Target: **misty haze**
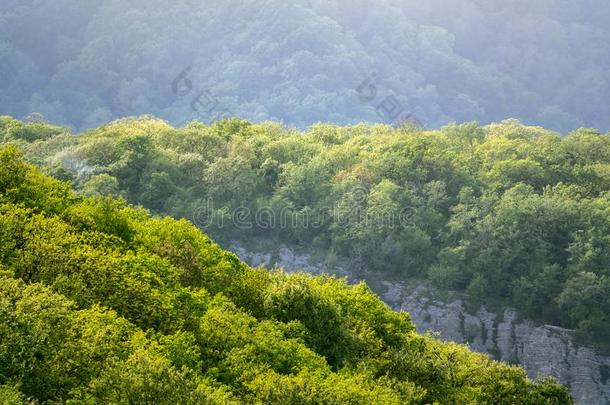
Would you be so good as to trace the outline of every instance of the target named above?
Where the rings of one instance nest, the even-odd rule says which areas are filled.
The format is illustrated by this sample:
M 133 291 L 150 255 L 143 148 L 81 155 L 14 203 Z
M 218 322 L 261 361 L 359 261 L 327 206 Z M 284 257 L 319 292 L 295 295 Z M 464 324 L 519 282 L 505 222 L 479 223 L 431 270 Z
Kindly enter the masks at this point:
M 66 0 L 44 1 L 3 0 L 0 6 L 0 102 L 4 113 L 22 118 L 35 111 L 53 122 L 83 130 L 125 116 L 153 114 L 180 126 L 193 119 L 213 120 L 218 113 L 196 113 L 190 105 L 197 93 L 208 90 L 223 111 L 255 122 L 275 120 L 302 128 L 319 121 L 347 124 L 383 121 L 393 118 L 380 104 L 389 96 L 395 96 L 401 107 L 431 129 L 452 122 L 476 121 L 486 123 L 514 117 L 529 125 L 539 125 L 566 133 L 580 127 L 596 127 L 604 132 L 610 130 L 610 6 L 606 0 L 545 0 L 531 1 L 435 0 L 431 1 L 399 0 L 206 1 Z M 171 83 L 189 66 L 193 93 L 182 97 L 173 92 Z M 376 74 L 377 97 L 363 102 L 357 91 L 359 84 Z

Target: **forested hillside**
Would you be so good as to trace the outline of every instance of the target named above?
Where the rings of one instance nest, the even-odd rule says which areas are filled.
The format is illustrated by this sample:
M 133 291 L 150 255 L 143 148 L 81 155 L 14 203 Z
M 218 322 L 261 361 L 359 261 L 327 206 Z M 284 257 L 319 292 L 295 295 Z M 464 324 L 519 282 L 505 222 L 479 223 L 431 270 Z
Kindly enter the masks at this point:
M 530 318 L 577 330 L 580 340 L 607 351 L 610 336 L 610 135 L 583 128 L 564 137 L 543 128 L 525 126 L 513 120 L 481 127 L 473 123 L 448 126 L 436 131 L 422 131 L 407 125 L 397 129 L 382 125 L 343 127 L 319 124 L 302 133 L 273 122 L 254 125 L 239 119 L 219 121 L 209 127 L 196 121 L 180 129 L 154 118 L 129 119 L 111 123 L 77 136 L 60 127 L 39 123 L 28 124 L 6 117 L 0 119 L 0 141 L 19 146 L 30 160 L 55 177 L 70 182 L 82 195 L 122 197 L 158 213 L 192 220 L 222 244 L 235 240 L 247 243 L 252 240 L 306 247 L 323 255 L 331 265 L 338 258 L 348 258 L 353 266 L 405 278 L 426 279 L 443 289 L 467 291 L 471 304 L 513 306 Z
M 51 179 L 23 161 L 14 146 L 0 148 L 0 403 L 19 404 L 26 402 L 83 404 L 88 403 L 231 404 L 244 403 L 404 404 L 408 403 L 561 404 L 571 403 L 567 390 L 549 381 L 531 382 L 520 368 L 499 364 L 456 345 L 440 343 L 429 337 L 417 335 L 407 314 L 390 311 L 364 284 L 350 286 L 333 278 L 292 275 L 247 267 L 232 254 L 220 249 L 189 222 L 153 217 L 146 211 L 107 197 L 87 197 L 74 193 L 67 184 Z M 54 129 L 31 128 L 19 133 L 40 136 L 52 134 Z
M 610 131 L 610 27 L 610 7 L 607 0 L 515 0 L 508 2 L 501 0 L 212 0 L 3 0 L 0 4 L 0 113 L 25 118 L 30 112 L 41 112 L 51 121 L 83 130 L 121 117 L 151 113 L 180 126 L 195 118 L 209 122 L 224 114 L 239 115 L 255 122 L 272 119 L 303 128 L 320 120 L 349 125 L 359 122 L 392 122 L 399 113 L 413 114 L 429 128 L 471 120 L 487 123 L 511 117 L 566 132 L 585 125 Z M 192 107 L 199 97 L 203 105 Z

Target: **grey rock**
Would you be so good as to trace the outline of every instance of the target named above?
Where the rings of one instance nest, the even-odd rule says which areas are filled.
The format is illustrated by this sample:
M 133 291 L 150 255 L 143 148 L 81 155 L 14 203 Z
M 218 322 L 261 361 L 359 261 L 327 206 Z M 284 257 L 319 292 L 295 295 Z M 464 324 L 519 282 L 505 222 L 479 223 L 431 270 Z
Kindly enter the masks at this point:
M 530 377 L 551 376 L 569 387 L 577 403 L 584 405 L 610 405 L 610 380 L 607 375 L 610 368 L 610 357 L 597 354 L 593 349 L 576 345 L 572 336 L 572 331 L 549 325 L 537 325 L 527 320 L 520 320 L 514 310 L 506 309 L 503 314 L 495 314 L 482 307 L 474 316 L 468 313 L 461 299 L 441 300 L 430 298 L 439 295 L 431 288 L 422 286 L 410 289 L 399 283 L 387 283 L 387 292 L 381 296 L 395 309 L 409 312 L 419 332 L 438 332 L 441 339 L 469 345 L 473 351 L 485 353 L 498 360 L 522 365 Z M 402 299 L 398 299 L 398 291 L 402 288 Z

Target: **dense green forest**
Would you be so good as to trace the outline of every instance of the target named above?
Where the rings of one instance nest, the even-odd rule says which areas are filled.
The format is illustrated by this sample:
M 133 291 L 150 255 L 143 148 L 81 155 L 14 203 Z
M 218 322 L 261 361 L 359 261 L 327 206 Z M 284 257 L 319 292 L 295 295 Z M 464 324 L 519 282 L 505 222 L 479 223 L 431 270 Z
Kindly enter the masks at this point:
M 530 382 L 522 369 L 494 362 L 461 346 L 442 343 L 415 333 L 407 314 L 390 311 L 364 284 L 349 286 L 342 280 L 298 274 L 292 275 L 247 267 L 234 255 L 219 248 L 189 222 L 151 216 L 149 212 L 110 197 L 77 195 L 67 183 L 52 179 L 22 159 L 16 146 L 0 147 L 0 401 L 4 404 L 40 403 L 221 404 L 345 404 L 475 403 L 480 404 L 571 404 L 568 390 L 548 380 Z M 115 138 L 96 134 L 97 142 L 118 142 L 125 164 L 115 162 L 120 180 L 145 185 L 144 178 L 150 176 L 147 164 L 164 165 L 170 170 L 172 161 L 146 154 L 162 153 L 137 128 L 174 130 L 152 120 L 117 124 L 124 130 L 133 129 Z M 89 139 L 61 135 L 58 127 L 26 125 L 3 119 L 3 136 L 32 144 L 21 144 L 29 150 L 36 143 L 44 149 L 75 141 L 87 146 Z M 111 174 L 100 174 L 86 184 L 113 185 Z M 114 150 L 88 145 L 89 151 L 112 154 Z M 201 128 L 191 131 L 206 139 Z
M 274 120 L 303 128 L 320 120 L 344 124 L 393 121 L 395 113 L 412 113 L 428 127 L 435 128 L 453 122 L 472 120 L 487 123 L 511 117 L 565 132 L 587 125 L 610 131 L 610 27 L 610 6 L 607 0 L 424 0 L 172 0 L 1 0 L 0 5 L 0 113 L 23 118 L 34 111 L 43 113 L 50 121 L 84 130 L 121 117 L 151 113 L 179 126 L 195 118 L 208 122 L 224 114 L 235 114 L 255 122 Z M 205 91 L 208 107 L 192 109 L 192 102 Z M 182 72 L 187 74 L 191 89 L 185 82 L 173 85 Z
M 63 128 L 38 122 L 25 123 L 6 117 L 0 119 L 0 141 L 18 146 L 28 159 L 56 178 L 67 181 L 83 195 L 118 197 L 150 209 L 154 213 L 190 219 L 225 247 L 232 241 L 266 241 L 320 251 L 330 265 L 341 259 L 349 260 L 354 269 L 362 268 L 394 277 L 425 279 L 444 289 L 466 291 L 473 309 L 482 303 L 516 307 L 525 316 L 576 330 L 581 341 L 608 351 L 610 339 L 610 135 L 583 128 L 564 137 L 543 128 L 525 126 L 513 120 L 481 127 L 473 123 L 451 125 L 435 131 L 422 131 L 407 124 L 397 129 L 384 125 L 359 125 L 347 127 L 317 124 L 304 133 L 275 123 L 252 124 L 238 118 L 215 122 L 211 127 L 195 121 L 180 129 L 152 117 L 117 121 L 76 136 Z

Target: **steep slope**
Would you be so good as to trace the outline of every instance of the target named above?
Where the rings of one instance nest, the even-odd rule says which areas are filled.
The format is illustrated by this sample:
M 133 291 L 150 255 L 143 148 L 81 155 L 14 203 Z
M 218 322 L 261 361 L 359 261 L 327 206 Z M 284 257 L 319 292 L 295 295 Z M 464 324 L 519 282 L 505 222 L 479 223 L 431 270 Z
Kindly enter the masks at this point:
M 237 242 L 229 248 L 249 265 L 283 269 L 288 272 L 305 271 L 311 274 L 337 274 L 354 282 L 365 281 L 391 308 L 408 312 L 420 333 L 432 332 L 440 340 L 466 344 L 473 351 L 487 354 L 494 359 L 521 365 L 530 377 L 551 376 L 567 386 L 577 404 L 598 405 L 608 405 L 610 401 L 610 356 L 600 354 L 593 349 L 578 343 L 573 330 L 569 330 L 528 320 L 512 308 L 506 308 L 497 312 L 483 306 L 473 308 L 465 294 L 438 290 L 421 280 L 404 280 L 369 272 L 353 272 L 349 262 L 340 261 L 331 267 L 315 261 L 315 255 L 281 246 L 276 250 L 255 251 L 246 249 Z
M 529 380 L 522 369 L 497 363 L 457 345 L 443 344 L 415 332 L 407 314 L 390 311 L 364 284 L 350 286 L 337 279 L 275 273 L 246 266 L 233 255 L 220 249 L 188 222 L 150 216 L 148 212 L 108 198 L 87 198 L 74 194 L 67 185 L 47 177 L 21 159 L 15 147 L 0 148 L 0 399 L 17 404 L 27 398 L 42 401 L 80 403 L 348 403 L 491 403 L 570 404 L 568 390 L 547 380 L 535 383 Z

